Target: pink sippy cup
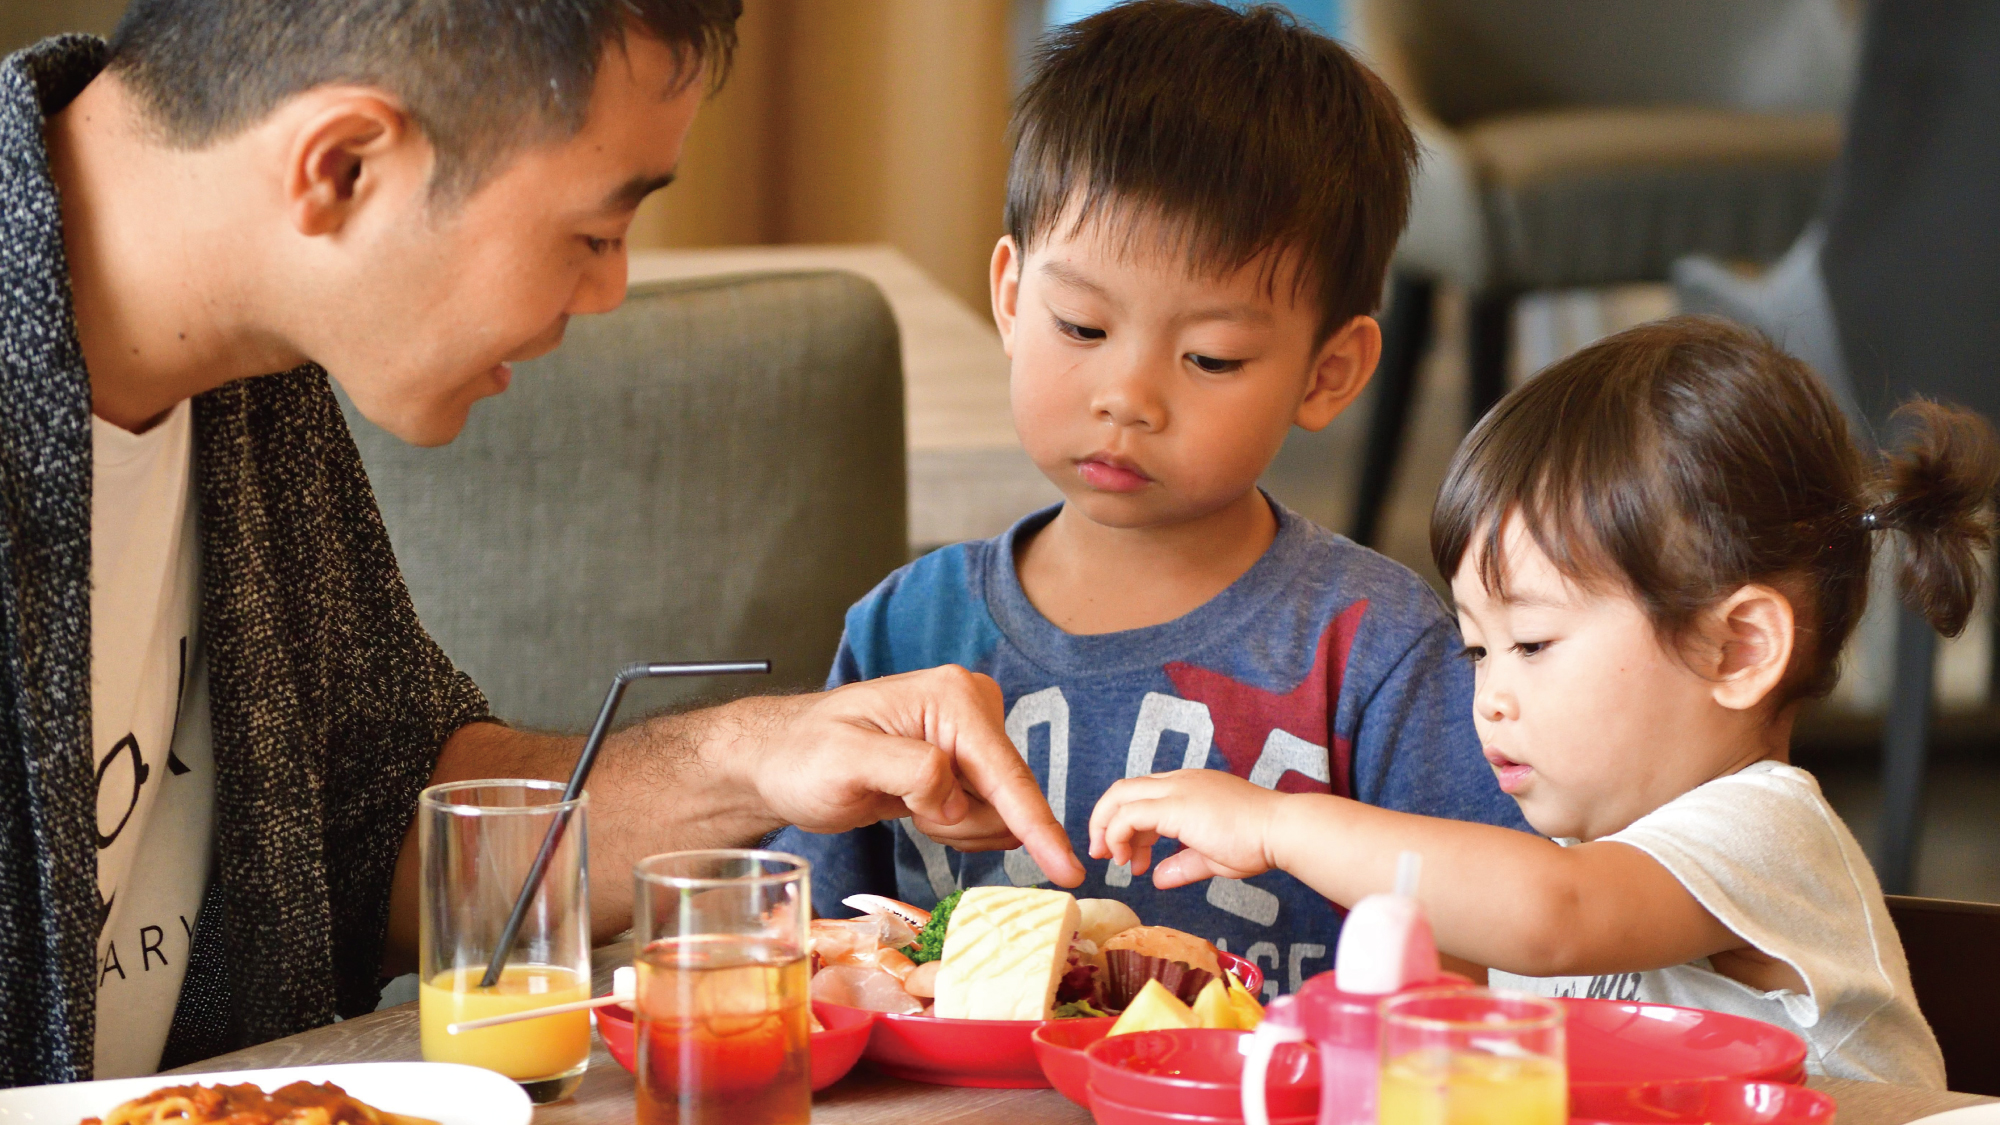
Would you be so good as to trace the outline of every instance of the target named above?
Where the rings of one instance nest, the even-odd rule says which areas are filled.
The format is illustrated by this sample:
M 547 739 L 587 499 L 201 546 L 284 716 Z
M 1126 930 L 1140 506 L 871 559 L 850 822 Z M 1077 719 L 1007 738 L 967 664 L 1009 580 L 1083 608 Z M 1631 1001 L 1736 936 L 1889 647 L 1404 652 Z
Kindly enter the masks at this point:
M 1274 1000 L 1258 1028 L 1239 1042 L 1245 1059 L 1241 1092 L 1244 1125 L 1269 1125 L 1265 1084 L 1271 1053 L 1280 1042 L 1311 1041 L 1316 1047 L 1322 1071 L 1319 1125 L 1375 1125 L 1378 1079 L 1378 1006 L 1385 996 L 1409 989 L 1452 984 L 1463 979 L 1443 976 L 1430 925 L 1414 895 L 1421 870 L 1421 855 L 1406 851 L 1399 856 L 1395 892 L 1368 896 L 1353 906 L 1342 926 L 1333 970 L 1308 979 L 1295 994 Z

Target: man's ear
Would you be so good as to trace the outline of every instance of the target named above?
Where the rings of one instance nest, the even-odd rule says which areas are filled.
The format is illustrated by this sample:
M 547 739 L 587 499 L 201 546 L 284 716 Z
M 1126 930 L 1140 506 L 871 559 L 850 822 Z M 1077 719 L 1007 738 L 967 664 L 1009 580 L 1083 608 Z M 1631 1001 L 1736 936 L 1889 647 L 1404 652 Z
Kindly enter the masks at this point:
M 1017 319 L 1021 258 L 1012 236 L 1002 236 L 996 245 L 990 264 L 990 287 L 993 316 L 1005 351 L 1010 357 L 1012 350 L 1012 335 Z
M 406 179 L 413 175 L 428 181 L 431 158 L 429 147 L 402 108 L 376 90 L 335 88 L 315 91 L 305 96 L 314 102 L 300 118 L 286 149 L 283 203 L 295 229 L 307 238 L 338 233 L 357 211 L 391 179 Z
M 1324 342 L 1316 353 L 1306 394 L 1295 415 L 1295 423 L 1305 430 L 1315 432 L 1323 429 L 1362 393 L 1373 373 L 1381 354 L 1382 340 L 1380 326 L 1372 317 L 1364 315 L 1352 318 Z
M 1773 587 L 1753 584 L 1740 588 L 1711 611 L 1708 619 L 1712 632 L 1714 664 L 1708 671 L 1713 682 L 1713 696 L 1720 705 L 1735 710 L 1748 710 L 1761 704 L 1784 680 L 1795 646 L 1795 617 L 1791 601 Z

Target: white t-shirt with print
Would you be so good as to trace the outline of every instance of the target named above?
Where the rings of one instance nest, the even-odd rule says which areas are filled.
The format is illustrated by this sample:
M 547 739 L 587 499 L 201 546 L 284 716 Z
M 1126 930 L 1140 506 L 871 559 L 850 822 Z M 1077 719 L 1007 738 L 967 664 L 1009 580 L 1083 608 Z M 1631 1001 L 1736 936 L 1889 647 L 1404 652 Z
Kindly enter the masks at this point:
M 135 435 L 93 416 L 93 460 L 91 642 L 92 735 L 95 766 L 99 896 L 110 905 L 99 939 L 95 1077 L 111 1078 L 155 1073 L 171 1024 L 209 871 L 215 791 L 205 672 L 198 637 L 199 547 L 193 491 L 192 404 L 183 402 L 147 432 Z
M 1903 951 L 1874 872 L 1853 836 L 1804 769 L 1764 760 L 1684 794 L 1605 839 L 1637 847 L 1668 869 L 1705 909 L 1756 949 L 1791 966 L 1807 984 L 1807 992 L 1761 991 L 1711 970 L 1706 959 L 1648 972 L 1581 977 L 1527 978 L 1494 970 L 1488 983 L 1553 996 L 1585 996 L 1653 1002 L 1732 1013 L 1778 1025 L 1799 1034 L 1806 1043 L 1809 1072 L 1943 1090 L 1945 1069 L 1936 1039 L 1918 1008 Z

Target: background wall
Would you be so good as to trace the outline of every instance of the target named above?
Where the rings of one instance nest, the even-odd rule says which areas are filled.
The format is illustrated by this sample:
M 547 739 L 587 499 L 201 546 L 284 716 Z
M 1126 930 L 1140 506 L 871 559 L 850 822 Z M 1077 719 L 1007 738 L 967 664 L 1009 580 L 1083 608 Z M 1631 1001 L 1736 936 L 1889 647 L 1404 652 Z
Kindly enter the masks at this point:
M 67 31 L 85 31 L 103 35 L 109 33 L 125 6 L 125 0 L 0 0 L 0 54 L 10 53 L 22 46 L 47 36 Z
M 737 67 L 724 89 L 698 118 L 682 162 L 682 180 L 647 204 L 632 237 L 639 247 L 842 242 L 890 242 L 978 311 L 987 307 L 986 265 L 1001 229 L 1012 69 L 1026 20 L 1040 21 L 1039 5 L 1005 0 L 746 0 Z

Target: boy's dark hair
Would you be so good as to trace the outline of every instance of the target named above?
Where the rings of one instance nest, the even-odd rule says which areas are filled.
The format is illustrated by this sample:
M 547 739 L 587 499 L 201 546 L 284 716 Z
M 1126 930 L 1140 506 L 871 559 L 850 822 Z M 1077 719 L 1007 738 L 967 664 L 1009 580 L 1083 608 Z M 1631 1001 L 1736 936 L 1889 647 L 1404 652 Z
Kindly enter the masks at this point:
M 1702 613 L 1745 584 L 1764 583 L 1782 591 L 1795 607 L 1795 647 L 1779 701 L 1824 694 L 1836 681 L 1838 656 L 1864 609 L 1877 530 L 1900 532 L 1905 548 L 1898 580 L 1905 600 L 1948 636 L 1964 628 L 1983 572 L 1977 551 L 1994 540 L 1993 493 L 2000 470 L 2000 446 L 1986 420 L 1969 411 L 1916 400 L 1897 411 L 1901 445 L 1875 465 L 1864 461 L 1832 396 L 1811 370 L 1761 336 L 1714 318 L 1680 317 L 1647 324 L 1610 337 L 1548 368 L 1504 399 L 1474 430 L 1453 459 L 1432 517 L 1433 559 L 1448 580 L 1473 551 L 1485 589 L 1506 595 L 1505 559 L 1498 548 L 1505 519 L 1515 514 L 1560 573 L 1582 586 L 1623 588 L 1643 604 L 1662 639 L 1677 644 L 1694 630 Z
M 1207 0 L 1135 0 L 1058 29 L 1043 40 L 1016 108 L 1005 226 L 1023 255 L 1067 218 L 1071 233 L 1094 221 L 1125 224 L 1128 239 L 1135 219 L 1165 222 L 1197 272 L 1219 275 L 1239 269 L 1266 250 L 1290 251 L 1294 292 L 1319 304 L 1319 340 L 1378 305 L 1390 256 L 1407 218 L 1416 144 L 1397 100 L 1382 81 L 1334 41 L 1303 27 L 1283 9 L 1266 4 L 1241 12 Z
M 524 146 L 574 135 L 584 122 L 600 57 L 632 30 L 656 37 L 679 49 L 685 79 L 705 65 L 712 84 L 719 84 L 731 60 L 741 0 L 134 0 L 113 35 L 109 66 L 143 103 L 167 144 L 194 149 L 227 138 L 261 120 L 287 98 L 321 85 L 351 82 L 381 87 L 400 98 L 438 154 L 432 189 L 440 196 L 466 195 L 505 156 Z

